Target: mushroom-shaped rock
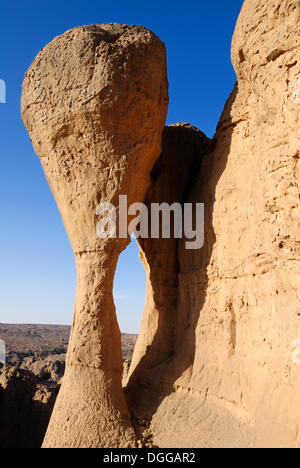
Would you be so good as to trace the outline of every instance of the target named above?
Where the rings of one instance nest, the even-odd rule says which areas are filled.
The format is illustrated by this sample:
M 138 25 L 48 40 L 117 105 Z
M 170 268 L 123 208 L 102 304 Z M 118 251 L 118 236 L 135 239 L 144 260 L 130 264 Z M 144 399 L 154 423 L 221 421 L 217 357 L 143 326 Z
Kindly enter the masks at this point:
M 109 24 L 75 28 L 56 38 L 41 51 L 26 74 L 22 93 L 22 116 L 36 152 L 40 158 L 48 181 L 61 213 L 64 224 L 74 251 L 78 280 L 73 324 L 67 358 L 66 372 L 44 442 L 43 447 L 126 447 L 135 445 L 135 436 L 121 384 L 122 367 L 121 338 L 116 318 L 112 292 L 114 274 L 119 254 L 129 242 L 128 238 L 100 239 L 95 232 L 99 217 L 95 211 L 99 203 L 108 202 L 118 207 L 119 195 L 128 195 L 128 204 L 142 201 L 150 182 L 150 172 L 161 151 L 162 134 L 168 105 L 168 87 L 166 69 L 165 47 L 155 35 L 143 27 Z

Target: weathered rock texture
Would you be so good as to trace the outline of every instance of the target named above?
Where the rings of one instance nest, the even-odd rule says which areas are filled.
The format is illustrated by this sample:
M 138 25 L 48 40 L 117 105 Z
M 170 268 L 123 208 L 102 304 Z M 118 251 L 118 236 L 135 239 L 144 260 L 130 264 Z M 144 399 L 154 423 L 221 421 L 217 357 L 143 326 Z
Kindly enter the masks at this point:
M 24 358 L 20 367 L 22 369 L 28 370 L 45 382 L 52 383 L 50 382 L 56 383 L 60 381 L 64 374 L 65 370 L 65 364 L 66 354 L 59 354 L 57 355 L 48 355 L 45 357 L 28 357 Z
M 165 47 L 154 34 L 142 27 L 111 24 L 76 28 L 55 39 L 41 51 L 25 77 L 22 99 L 22 115 L 35 149 L 41 160 L 46 176 L 58 205 L 75 254 L 78 282 L 74 318 L 67 358 L 66 371 L 44 443 L 44 447 L 120 447 L 135 446 L 136 440 L 121 383 L 122 368 L 121 337 L 116 318 L 112 294 L 113 278 L 119 254 L 128 245 L 129 239 L 99 239 L 96 234 L 97 215 L 96 208 L 100 202 L 109 202 L 117 206 L 119 194 L 128 194 L 128 204 L 142 201 L 150 182 L 150 172 L 161 151 L 161 143 L 168 102 Z
M 299 158 L 300 154 L 299 129 L 300 106 L 293 97 L 295 90 L 292 85 L 300 76 L 300 2 L 247 0 L 240 15 L 232 44 L 232 60 L 239 80 L 226 105 L 211 146 L 205 155 L 199 173 L 187 200 L 205 203 L 205 245 L 200 251 L 186 250 L 182 239 L 175 254 L 173 244 L 168 245 L 169 252 L 152 252 L 145 243 L 141 244 L 143 258 L 147 257 L 148 269 L 147 301 L 142 329 L 131 368 L 128 386 L 129 401 L 133 411 L 150 420 L 154 443 L 161 447 L 245 447 L 276 446 L 299 447 L 300 395 L 300 367 L 291 359 L 293 339 L 300 337 L 299 299 L 300 275 Z M 163 254 L 165 259 L 176 255 L 179 264 L 176 278 L 172 275 L 172 282 L 179 282 L 170 299 L 156 283 L 156 274 L 160 275 L 158 261 Z M 168 337 L 162 348 L 161 362 L 156 351 L 157 340 L 161 343 L 163 332 Z M 170 186 L 179 182 L 175 172 L 171 172 Z M 172 313 L 166 311 L 169 301 L 174 303 Z M 156 366 L 146 358 L 156 354 Z M 167 320 L 166 328 L 162 330 L 166 315 L 173 318 Z
M 299 300 L 300 277 L 299 218 L 299 129 L 300 107 L 293 86 L 300 73 L 300 7 L 298 1 L 246 0 L 239 18 L 232 45 L 232 58 L 238 81 L 226 105 L 212 143 L 194 128 L 184 125 L 165 129 L 164 150 L 152 173 L 152 183 L 144 201 L 205 202 L 205 243 L 201 250 L 185 250 L 185 240 L 141 241 L 141 255 L 147 271 L 147 298 L 140 336 L 129 373 L 126 394 L 132 415 L 144 424 L 154 444 L 160 447 L 206 447 L 299 446 L 300 396 L 300 367 L 291 360 L 293 339 L 300 338 Z M 104 244 L 95 238 L 95 206 L 100 201 L 114 201 L 119 193 L 128 193 L 130 201 L 141 201 L 148 185 L 148 176 L 158 155 L 167 99 L 163 49 L 159 41 L 143 29 L 108 26 L 76 29 L 57 39 L 40 54 L 24 81 L 23 115 L 59 206 L 75 252 L 79 279 L 74 322 L 68 357 L 67 371 L 44 446 L 127 446 L 135 442 L 121 385 L 120 339 L 115 319 L 111 290 L 116 261 L 126 242 L 112 241 Z
M 154 374 L 159 364 L 164 362 L 171 357 L 176 349 L 174 331 L 176 327 L 175 318 L 175 313 L 177 305 L 179 265 L 177 255 L 179 239 L 174 238 L 174 228 L 173 220 L 171 216 L 171 239 L 151 239 L 139 239 L 141 259 L 146 271 L 147 278 L 145 311 L 142 320 L 141 329 L 135 349 L 129 375 L 131 384 L 127 386 L 127 397 L 135 387 L 134 383 L 138 383 L 138 392 L 142 383 L 152 382 L 151 369 L 155 369 Z M 183 203 L 187 200 L 190 190 L 194 183 L 201 164 L 202 158 L 208 148 L 210 140 L 200 131 L 189 124 L 176 124 L 166 127 L 163 136 L 163 151 L 151 173 L 151 186 L 148 190 L 144 201 L 148 208 L 149 216 L 149 232 L 151 228 L 151 203 L 167 203 L 171 206 L 175 202 Z M 134 392 L 130 397 L 133 413 L 135 406 L 136 396 Z M 155 381 L 157 376 L 153 375 Z
M 51 413 L 55 402 L 57 390 L 43 385 L 41 381 L 30 372 L 13 367 L 4 366 L 0 371 L 0 448 L 40 448 L 48 425 Z

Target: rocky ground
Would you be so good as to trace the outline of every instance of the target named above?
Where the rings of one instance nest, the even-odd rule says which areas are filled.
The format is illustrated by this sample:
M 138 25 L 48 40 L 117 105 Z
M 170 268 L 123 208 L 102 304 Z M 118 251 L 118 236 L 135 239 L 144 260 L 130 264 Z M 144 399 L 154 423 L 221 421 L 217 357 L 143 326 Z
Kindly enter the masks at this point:
M 50 383 L 52 382 L 56 383 L 61 379 L 64 373 L 66 355 L 70 332 L 70 326 L 58 325 L 34 325 L 28 324 L 24 325 L 14 324 L 0 324 L 0 339 L 4 340 L 6 344 L 6 363 L 10 366 L 16 366 L 22 369 L 30 371 L 44 382 Z M 124 361 L 130 361 L 137 338 L 136 334 L 122 334 L 122 349 Z
M 3 366 L 0 370 L 0 448 L 37 448 L 41 446 L 48 424 L 58 392 L 59 386 L 49 386 L 44 383 L 30 371 L 22 369 L 16 366 Z
M 6 342 L 6 355 L 7 361 L 5 366 L 0 364 L 0 448 L 40 448 L 60 386 L 60 382 L 63 377 L 65 368 L 65 360 L 71 326 L 51 325 L 22 325 L 0 324 L 0 338 Z M 122 334 L 122 347 L 124 362 L 124 371 L 127 373 L 137 336 L 133 334 Z

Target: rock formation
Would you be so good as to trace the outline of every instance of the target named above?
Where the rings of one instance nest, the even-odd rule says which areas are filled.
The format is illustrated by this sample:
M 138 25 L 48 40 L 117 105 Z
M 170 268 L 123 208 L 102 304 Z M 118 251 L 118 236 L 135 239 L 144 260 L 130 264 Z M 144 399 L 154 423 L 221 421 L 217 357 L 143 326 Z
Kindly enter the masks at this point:
M 136 409 L 135 394 L 131 392 L 135 387 L 134 382 L 138 384 L 138 393 L 143 382 L 146 386 L 152 379 L 148 374 L 149 370 L 157 368 L 158 364 L 165 362 L 175 351 L 174 333 L 175 321 L 175 312 L 177 305 L 179 267 L 177 253 L 179 239 L 174 238 L 174 229 L 172 217 L 171 239 L 139 238 L 141 260 L 145 268 L 147 276 L 146 289 L 146 303 L 145 310 L 142 320 L 141 329 L 135 349 L 130 372 L 126 378 L 130 378 L 130 385 L 127 385 L 127 395 L 132 402 L 132 410 Z M 152 203 L 167 203 L 171 206 L 175 202 L 184 203 L 188 198 L 189 192 L 194 183 L 204 155 L 208 148 L 210 141 L 202 132 L 188 124 L 176 124 L 166 127 L 163 136 L 163 151 L 151 173 L 151 185 L 148 190 L 144 201 L 148 208 L 150 232 L 151 226 L 151 219 L 150 208 Z
M 122 368 L 121 337 L 116 318 L 112 294 L 113 278 L 119 254 L 129 242 L 129 238 L 101 239 L 96 236 L 97 215 L 96 208 L 100 203 L 109 202 L 118 207 L 119 194 L 128 194 L 128 204 L 143 200 L 150 181 L 150 172 L 161 151 L 161 142 L 168 102 L 165 47 L 154 34 L 142 27 L 111 24 L 76 28 L 55 39 L 41 51 L 25 77 L 22 99 L 22 115 L 35 149 L 41 160 L 46 176 L 58 205 L 75 255 L 78 280 L 74 318 L 67 358 L 66 371 L 44 443 L 44 447 L 120 447 L 135 446 L 136 440 L 121 383 Z
M 136 443 L 121 385 L 120 341 L 111 293 L 116 261 L 127 240 L 101 241 L 95 237 L 95 209 L 100 200 L 115 202 L 119 194 L 128 194 L 129 202 L 142 200 L 147 190 L 145 201 L 205 203 L 205 243 L 201 250 L 186 250 L 185 239 L 140 241 L 141 254 L 147 273 L 147 297 L 141 331 L 127 380 L 126 394 L 131 414 L 145 423 L 154 445 L 161 447 L 299 447 L 300 367 L 292 358 L 294 340 L 300 338 L 299 299 L 300 277 L 298 272 L 300 259 L 299 238 L 299 136 L 300 106 L 294 89 L 300 74 L 300 5 L 298 1 L 246 0 L 239 17 L 232 45 L 232 60 L 238 80 L 225 106 L 216 134 L 211 142 L 199 131 L 186 125 L 168 127 L 164 134 L 164 149 L 157 163 L 167 102 L 164 49 L 157 38 L 142 28 L 111 25 L 75 29 L 56 39 L 41 52 L 25 78 L 22 105 L 24 119 L 58 204 L 75 253 L 78 275 L 78 287 L 74 322 L 68 354 L 67 370 L 45 441 L 44 446 L 122 447 Z
M 59 354 L 57 355 L 48 355 L 45 357 L 26 357 L 24 358 L 20 367 L 22 369 L 28 370 L 45 382 L 52 383 L 50 382 L 56 383 L 60 381 L 64 374 L 65 370 L 65 364 L 66 354 Z
M 47 387 L 36 377 L 31 372 L 13 367 L 4 366 L 0 371 L 0 448 L 40 448 L 47 428 L 56 397 L 56 389 Z
M 187 200 L 205 203 L 205 242 L 202 250 L 185 250 L 184 239 L 179 242 L 177 253 L 178 266 L 177 287 L 172 314 L 167 331 L 159 326 L 165 319 L 166 300 L 151 274 L 147 287 L 148 297 L 141 333 L 134 356 L 128 388 L 133 411 L 150 420 L 154 443 L 161 447 L 299 447 L 299 400 L 300 367 L 292 359 L 292 341 L 300 337 L 299 306 L 299 227 L 299 127 L 300 107 L 295 97 L 294 83 L 300 76 L 300 2 L 246 0 L 240 15 L 232 43 L 232 60 L 239 80 L 226 105 L 213 141 L 205 155 L 199 172 Z M 167 333 L 168 350 L 155 366 L 148 364 L 147 359 L 163 333 Z M 148 253 L 147 248 L 141 255 L 150 258 L 149 269 L 156 264 L 162 252 Z M 170 185 L 177 183 L 177 177 L 171 174 Z M 170 245 L 170 257 L 174 253 Z

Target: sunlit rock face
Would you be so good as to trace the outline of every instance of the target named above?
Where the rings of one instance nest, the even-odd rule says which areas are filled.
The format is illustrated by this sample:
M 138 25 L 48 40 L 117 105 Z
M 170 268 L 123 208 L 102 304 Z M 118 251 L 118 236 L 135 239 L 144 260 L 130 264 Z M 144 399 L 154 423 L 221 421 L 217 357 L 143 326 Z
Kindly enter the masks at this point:
M 130 418 L 144 421 L 155 445 L 162 447 L 299 447 L 300 377 L 299 355 L 294 351 L 300 341 L 299 300 L 300 281 L 299 148 L 300 2 L 246 0 L 237 23 L 232 45 L 232 60 L 238 80 L 226 104 L 212 142 L 196 129 L 184 126 L 163 131 L 167 105 L 167 87 L 164 47 L 154 35 L 143 28 L 112 25 L 77 28 L 56 39 L 41 52 L 25 78 L 22 103 L 23 117 L 59 207 L 75 253 L 78 281 L 74 321 L 68 355 L 66 374 L 43 446 L 112 447 L 135 446 L 136 438 Z M 126 247 L 127 239 L 99 240 L 96 236 L 95 206 L 101 201 L 117 202 L 119 194 L 127 194 L 129 203 L 144 200 L 146 204 L 161 197 L 173 202 L 205 203 L 205 232 L 203 249 L 186 250 L 186 238 L 160 242 L 140 241 L 141 254 L 147 273 L 147 297 L 139 340 L 125 384 L 126 400 L 121 385 L 121 345 L 111 292 L 116 263 L 120 252 Z
M 150 172 L 161 151 L 161 144 L 168 103 L 168 89 L 165 47 L 154 34 L 143 27 L 110 24 L 87 26 L 73 29 L 56 38 L 41 51 L 25 76 L 22 98 L 22 116 L 59 208 L 74 251 L 78 280 L 74 318 L 67 358 L 65 375 L 44 442 L 44 447 L 120 447 L 135 446 L 136 440 L 121 383 L 122 369 L 121 338 L 116 318 L 112 292 L 114 274 L 119 254 L 126 246 L 130 239 L 100 239 L 96 234 L 97 217 L 96 208 L 100 203 L 108 202 L 118 206 L 119 194 L 127 194 L 129 203 L 142 202 L 150 182 Z
M 247 0 L 242 9 L 233 38 L 232 59 L 238 81 L 223 111 L 216 134 L 203 159 L 195 181 L 189 188 L 186 201 L 205 203 L 205 243 L 201 250 L 185 250 L 185 239 L 178 242 L 176 254 L 166 255 L 166 250 L 145 252 L 152 264 L 157 266 L 159 273 L 149 272 L 147 288 L 148 294 L 139 341 L 130 373 L 128 391 L 133 410 L 140 417 L 148 417 L 155 444 L 162 447 L 197 447 L 300 446 L 299 427 L 300 375 L 299 354 L 300 330 L 299 307 L 300 275 L 299 159 L 300 87 L 300 2 Z M 164 269 L 170 264 L 169 255 L 176 255 L 177 273 L 172 268 L 169 278 Z M 176 185 L 179 178 L 170 171 L 169 187 Z M 171 281 L 156 284 L 157 274 Z M 169 290 L 171 294 L 160 294 L 163 289 Z

